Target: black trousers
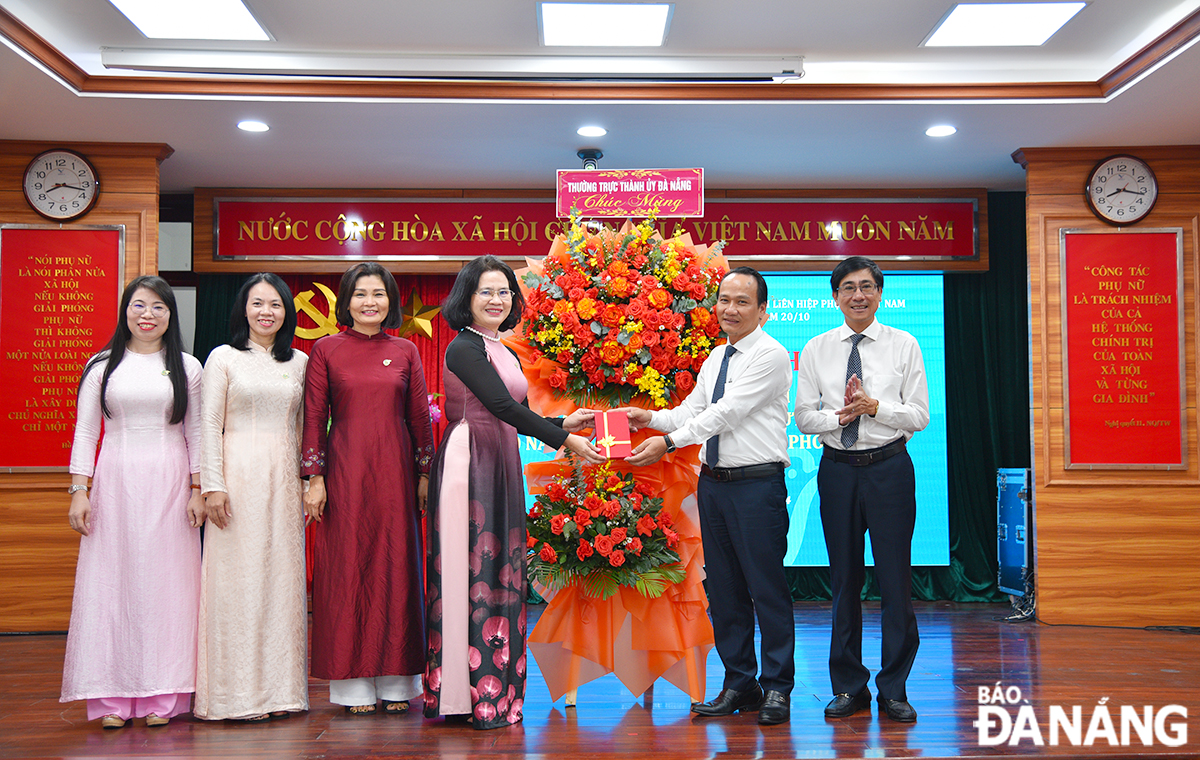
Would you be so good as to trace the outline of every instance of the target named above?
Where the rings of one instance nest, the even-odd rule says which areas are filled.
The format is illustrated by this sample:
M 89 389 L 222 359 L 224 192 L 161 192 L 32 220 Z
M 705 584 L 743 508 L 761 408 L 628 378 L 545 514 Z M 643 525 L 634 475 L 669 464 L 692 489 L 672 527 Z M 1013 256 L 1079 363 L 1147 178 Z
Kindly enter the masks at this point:
M 818 488 L 823 529 L 829 555 L 833 606 L 833 618 L 830 657 L 830 674 L 834 693 L 858 694 L 870 681 L 870 670 L 862 663 L 862 620 L 861 591 L 864 581 L 864 533 L 869 530 L 881 596 L 882 628 L 882 667 L 876 678 L 877 694 L 885 699 L 906 700 L 906 682 L 920 642 L 911 597 L 911 544 L 916 514 L 914 468 L 906 450 L 879 463 L 857 467 L 822 457 L 818 473 Z
M 795 626 L 790 591 L 783 572 L 789 522 L 783 473 L 771 477 L 722 483 L 702 473 L 698 486 L 698 501 L 709 598 L 716 648 L 725 668 L 724 688 L 742 691 L 752 688 L 757 680 L 764 689 L 790 694 L 794 683 Z M 754 647 L 755 615 L 761 632 L 762 675 L 759 679 Z

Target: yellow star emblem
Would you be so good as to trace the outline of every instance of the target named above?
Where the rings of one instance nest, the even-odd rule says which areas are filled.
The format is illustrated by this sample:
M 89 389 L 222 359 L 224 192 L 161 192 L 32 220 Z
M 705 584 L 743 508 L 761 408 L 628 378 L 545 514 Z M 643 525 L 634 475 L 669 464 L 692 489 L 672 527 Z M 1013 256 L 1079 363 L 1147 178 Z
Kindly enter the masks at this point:
M 421 334 L 428 338 L 433 339 L 432 319 L 440 313 L 440 307 L 424 305 L 415 287 L 411 293 L 409 301 L 402 306 L 401 311 L 402 322 L 398 331 L 399 336 L 405 337 L 415 334 Z

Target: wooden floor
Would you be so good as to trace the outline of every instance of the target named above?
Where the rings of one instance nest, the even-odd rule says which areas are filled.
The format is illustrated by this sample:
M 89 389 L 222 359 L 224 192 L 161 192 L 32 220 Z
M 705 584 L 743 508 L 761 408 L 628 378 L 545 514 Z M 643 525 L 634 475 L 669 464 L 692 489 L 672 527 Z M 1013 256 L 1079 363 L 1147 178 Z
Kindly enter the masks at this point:
M 582 687 L 577 709 L 553 702 L 531 657 L 523 725 L 486 732 L 411 715 L 353 718 L 327 702 L 327 683 L 312 681 L 310 713 L 263 725 L 201 722 L 182 715 L 166 727 L 149 729 L 139 721 L 118 731 L 104 731 L 86 720 L 83 703 L 59 704 L 64 635 L 0 636 L 0 757 L 289 757 L 394 756 L 443 758 L 560 756 L 569 758 L 660 757 L 990 757 L 1004 754 L 1117 757 L 1197 757 L 1200 748 L 1200 637 L 1180 632 L 1050 626 L 1003 621 L 1008 606 L 929 603 L 917 605 L 922 644 L 907 690 L 919 715 L 918 723 L 905 726 L 879 717 L 875 709 L 843 720 L 826 720 L 821 709 L 831 697 L 826 668 L 830 616 L 827 603 L 796 604 L 797 671 L 790 724 L 760 728 L 753 715 L 704 720 L 690 715 L 688 696 L 663 681 L 642 699 L 634 699 L 612 675 Z M 996 688 L 1018 688 L 1036 727 L 1049 743 L 1050 706 L 1082 707 L 1081 731 L 1086 732 L 1098 705 L 1105 703 L 1113 717 L 1114 738 L 1120 742 L 1120 705 L 1137 705 L 1139 717 L 1148 705 L 1157 716 L 1170 704 L 1185 707 L 1188 718 L 1168 713 L 1163 728 L 1167 738 L 1178 737 L 1179 724 L 1191 723 L 1185 746 L 1170 747 L 1154 735 L 1148 747 L 1131 731 L 1132 747 L 1111 746 L 1101 730 L 1092 746 L 1073 746 L 1063 737 L 1057 747 L 1035 745 L 1027 732 L 1016 745 L 981 746 L 977 727 L 980 687 Z M 867 604 L 865 648 L 868 664 L 879 663 L 878 606 Z M 723 672 L 714 650 L 708 664 L 708 698 L 719 690 Z M 1019 703 L 1001 707 L 1020 723 Z M 531 622 L 541 613 L 539 607 L 530 607 Z

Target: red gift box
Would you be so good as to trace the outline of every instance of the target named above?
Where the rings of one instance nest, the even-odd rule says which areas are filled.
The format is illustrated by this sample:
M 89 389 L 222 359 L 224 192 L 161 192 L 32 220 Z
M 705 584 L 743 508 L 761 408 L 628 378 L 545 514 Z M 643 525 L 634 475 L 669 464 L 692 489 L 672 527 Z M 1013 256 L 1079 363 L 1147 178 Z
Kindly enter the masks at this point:
M 594 422 L 596 442 L 605 456 L 610 459 L 626 458 L 632 454 L 631 436 L 627 416 L 623 411 L 608 411 L 606 412 L 597 412 L 594 418 Z

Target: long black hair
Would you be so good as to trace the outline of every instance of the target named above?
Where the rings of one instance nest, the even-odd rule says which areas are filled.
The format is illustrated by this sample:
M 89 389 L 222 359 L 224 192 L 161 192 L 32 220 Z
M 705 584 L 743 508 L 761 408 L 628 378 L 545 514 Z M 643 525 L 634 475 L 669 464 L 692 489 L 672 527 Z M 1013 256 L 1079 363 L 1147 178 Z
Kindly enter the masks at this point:
M 80 390 L 89 372 L 99 364 L 105 363 L 100 388 L 101 411 L 105 417 L 113 417 L 106 403 L 106 390 L 110 377 L 125 355 L 128 342 L 133 339 L 128 324 L 128 310 L 134 294 L 140 288 L 148 289 L 157 295 L 169 310 L 168 325 L 162 340 L 164 351 L 164 363 L 173 388 L 174 399 L 170 424 L 177 424 L 183 421 L 188 405 L 187 380 L 182 358 L 183 350 L 182 333 L 178 323 L 176 300 L 171 286 L 163 279 L 157 276 L 145 275 L 132 280 L 124 289 L 120 303 L 116 327 L 113 335 L 106 347 L 90 359 L 84 367 L 79 383 Z
M 281 326 L 275 334 L 272 353 L 275 360 L 281 362 L 289 361 L 293 355 L 292 343 L 297 325 L 297 315 L 291 291 L 285 283 L 278 275 L 268 272 L 260 272 L 249 277 L 238 292 L 230 318 L 229 326 L 231 337 L 229 344 L 237 350 L 249 351 L 250 328 L 247 313 L 250 290 L 259 283 L 265 283 L 275 289 L 283 305 L 285 315 Z
M 525 305 L 525 299 L 519 287 L 515 273 L 510 266 L 494 255 L 483 255 L 467 263 L 459 272 L 449 294 L 443 302 L 441 316 L 453 330 L 460 331 L 469 326 L 475 321 L 471 308 L 474 295 L 483 274 L 492 271 L 503 272 L 508 282 L 508 287 L 512 292 L 511 308 L 509 314 L 499 326 L 501 332 L 515 328 L 522 318 Z

